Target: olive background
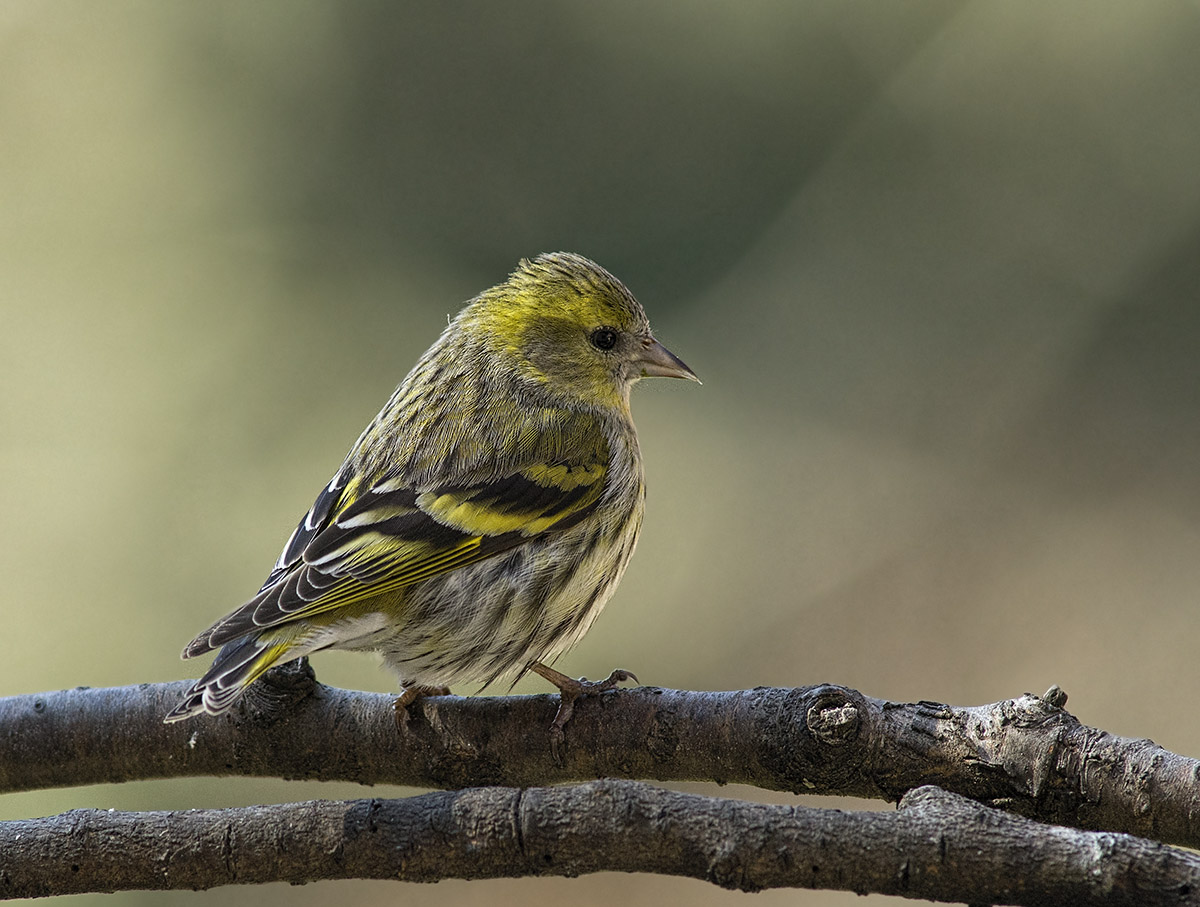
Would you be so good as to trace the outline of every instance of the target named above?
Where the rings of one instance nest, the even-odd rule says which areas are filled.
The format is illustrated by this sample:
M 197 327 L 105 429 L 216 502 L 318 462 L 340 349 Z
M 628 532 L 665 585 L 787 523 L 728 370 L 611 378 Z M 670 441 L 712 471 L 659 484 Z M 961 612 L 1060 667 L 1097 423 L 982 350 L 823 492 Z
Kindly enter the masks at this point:
M 503 278 L 521 257 L 559 248 L 590 255 L 622 278 L 646 306 L 658 334 L 706 383 L 648 381 L 634 393 L 650 492 L 641 545 L 621 588 L 588 637 L 557 666 L 592 678 L 624 666 L 652 685 L 707 689 L 837 682 L 881 698 L 979 704 L 1061 684 L 1081 721 L 1199 756 L 1200 624 L 1200 2 L 1068 2 L 632 2 L 380 3 L 7 0 L 0 8 L 0 558 L 4 623 L 0 695 L 197 677 L 204 664 L 177 660 L 184 642 L 257 589 L 290 531 L 366 422 L 465 299 Z M 70 904 L 522 904 L 737 904 L 749 897 L 690 880 L 606 874 L 584 878 L 405 885 L 367 881 L 75 898 Z M 161 809 L 408 792 L 240 779 L 182 779 L 2 796 L 0 818 L 46 815 L 79 806 Z M 369 657 L 332 653 L 313 660 L 322 681 L 383 691 L 394 683 Z M 851 894 L 780 891 L 755 896 L 758 905 L 861 903 Z M 740 788 L 688 788 L 780 802 L 827 803 Z

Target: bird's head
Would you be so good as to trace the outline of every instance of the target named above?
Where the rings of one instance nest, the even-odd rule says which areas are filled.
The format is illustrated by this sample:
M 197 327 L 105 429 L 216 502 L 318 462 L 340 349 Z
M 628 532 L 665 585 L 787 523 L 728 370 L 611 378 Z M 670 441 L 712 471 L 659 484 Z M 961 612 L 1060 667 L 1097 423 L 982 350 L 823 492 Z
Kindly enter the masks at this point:
M 514 359 L 522 376 L 578 403 L 627 408 L 631 386 L 642 377 L 677 377 L 700 381 L 692 370 L 654 338 L 645 311 L 624 285 L 606 270 L 583 256 L 561 252 L 540 255 L 532 261 L 522 260 L 506 282 L 482 293 L 462 315 L 473 330 L 479 330 L 496 354 Z

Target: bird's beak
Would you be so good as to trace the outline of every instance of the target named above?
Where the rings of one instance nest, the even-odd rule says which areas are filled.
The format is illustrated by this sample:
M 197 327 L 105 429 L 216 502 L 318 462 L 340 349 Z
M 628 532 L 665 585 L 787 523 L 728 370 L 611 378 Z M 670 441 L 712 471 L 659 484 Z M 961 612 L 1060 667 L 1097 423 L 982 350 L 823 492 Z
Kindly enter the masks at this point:
M 636 361 L 640 368 L 640 377 L 671 377 L 688 379 L 701 383 L 699 378 L 686 364 L 653 338 L 648 338 L 643 344 L 643 349 Z

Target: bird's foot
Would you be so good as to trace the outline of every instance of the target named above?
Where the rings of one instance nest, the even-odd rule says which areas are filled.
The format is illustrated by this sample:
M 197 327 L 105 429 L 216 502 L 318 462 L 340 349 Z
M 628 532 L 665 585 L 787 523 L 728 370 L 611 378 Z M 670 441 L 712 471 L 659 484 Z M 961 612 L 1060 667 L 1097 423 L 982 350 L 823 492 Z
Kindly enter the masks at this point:
M 551 744 L 556 760 L 565 737 L 563 728 L 573 715 L 576 700 L 583 696 L 595 695 L 615 689 L 622 682 L 631 680 L 638 682 L 637 677 L 632 672 L 617 668 L 603 681 L 590 681 L 585 678 L 574 679 L 539 662 L 530 665 L 529 669 L 557 687 L 560 692 L 559 706 L 550 728 Z
M 445 686 L 440 686 L 416 684 L 405 684 L 401 694 L 393 702 L 396 723 L 399 728 L 406 728 L 410 719 L 408 707 L 422 698 L 430 696 L 441 696 L 450 694 L 450 689 Z

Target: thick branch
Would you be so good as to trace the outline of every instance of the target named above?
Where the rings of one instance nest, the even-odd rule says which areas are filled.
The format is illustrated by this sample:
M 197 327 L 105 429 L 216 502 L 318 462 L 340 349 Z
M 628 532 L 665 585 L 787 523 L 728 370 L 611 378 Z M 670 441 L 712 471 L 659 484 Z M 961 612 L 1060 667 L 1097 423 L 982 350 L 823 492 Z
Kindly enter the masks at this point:
M 249 701 L 227 716 L 163 726 L 160 718 L 182 694 L 186 683 L 69 691 L 0 699 L 0 791 L 164 777 L 235 774 L 399 784 L 452 789 L 483 784 L 523 787 L 607 777 L 738 782 L 770 789 L 897 799 L 907 791 L 929 783 L 1045 821 L 1085 828 L 1121 831 L 1200 848 L 1200 762 L 1167 752 L 1149 741 L 1120 738 L 1080 724 L 1055 697 L 1028 696 L 976 708 L 889 703 L 837 686 L 726 692 L 693 692 L 644 688 L 582 700 L 566 730 L 566 744 L 556 761 L 546 731 L 558 703 L 554 696 L 482 698 L 437 697 L 417 703 L 406 726 L 398 730 L 389 696 L 334 689 L 317 684 L 306 666 L 271 673 Z
M 605 781 L 558 789 L 481 788 L 395 800 L 322 801 L 236 809 L 134 814 L 81 809 L 47 819 L 0 823 L 0 896 L 10 897 L 135 889 L 207 888 L 225 884 L 348 878 L 385 878 L 414 881 L 579 874 L 610 870 L 660 873 L 704 879 L 727 888 L 806 887 L 885 893 L 941 901 L 1034 905 L 1184 905 L 1200 903 L 1200 857 L 1134 837 L 1044 826 L 930 787 L 906 795 L 897 813 L 854 813 L 757 804 L 676 793 L 635 782 Z

